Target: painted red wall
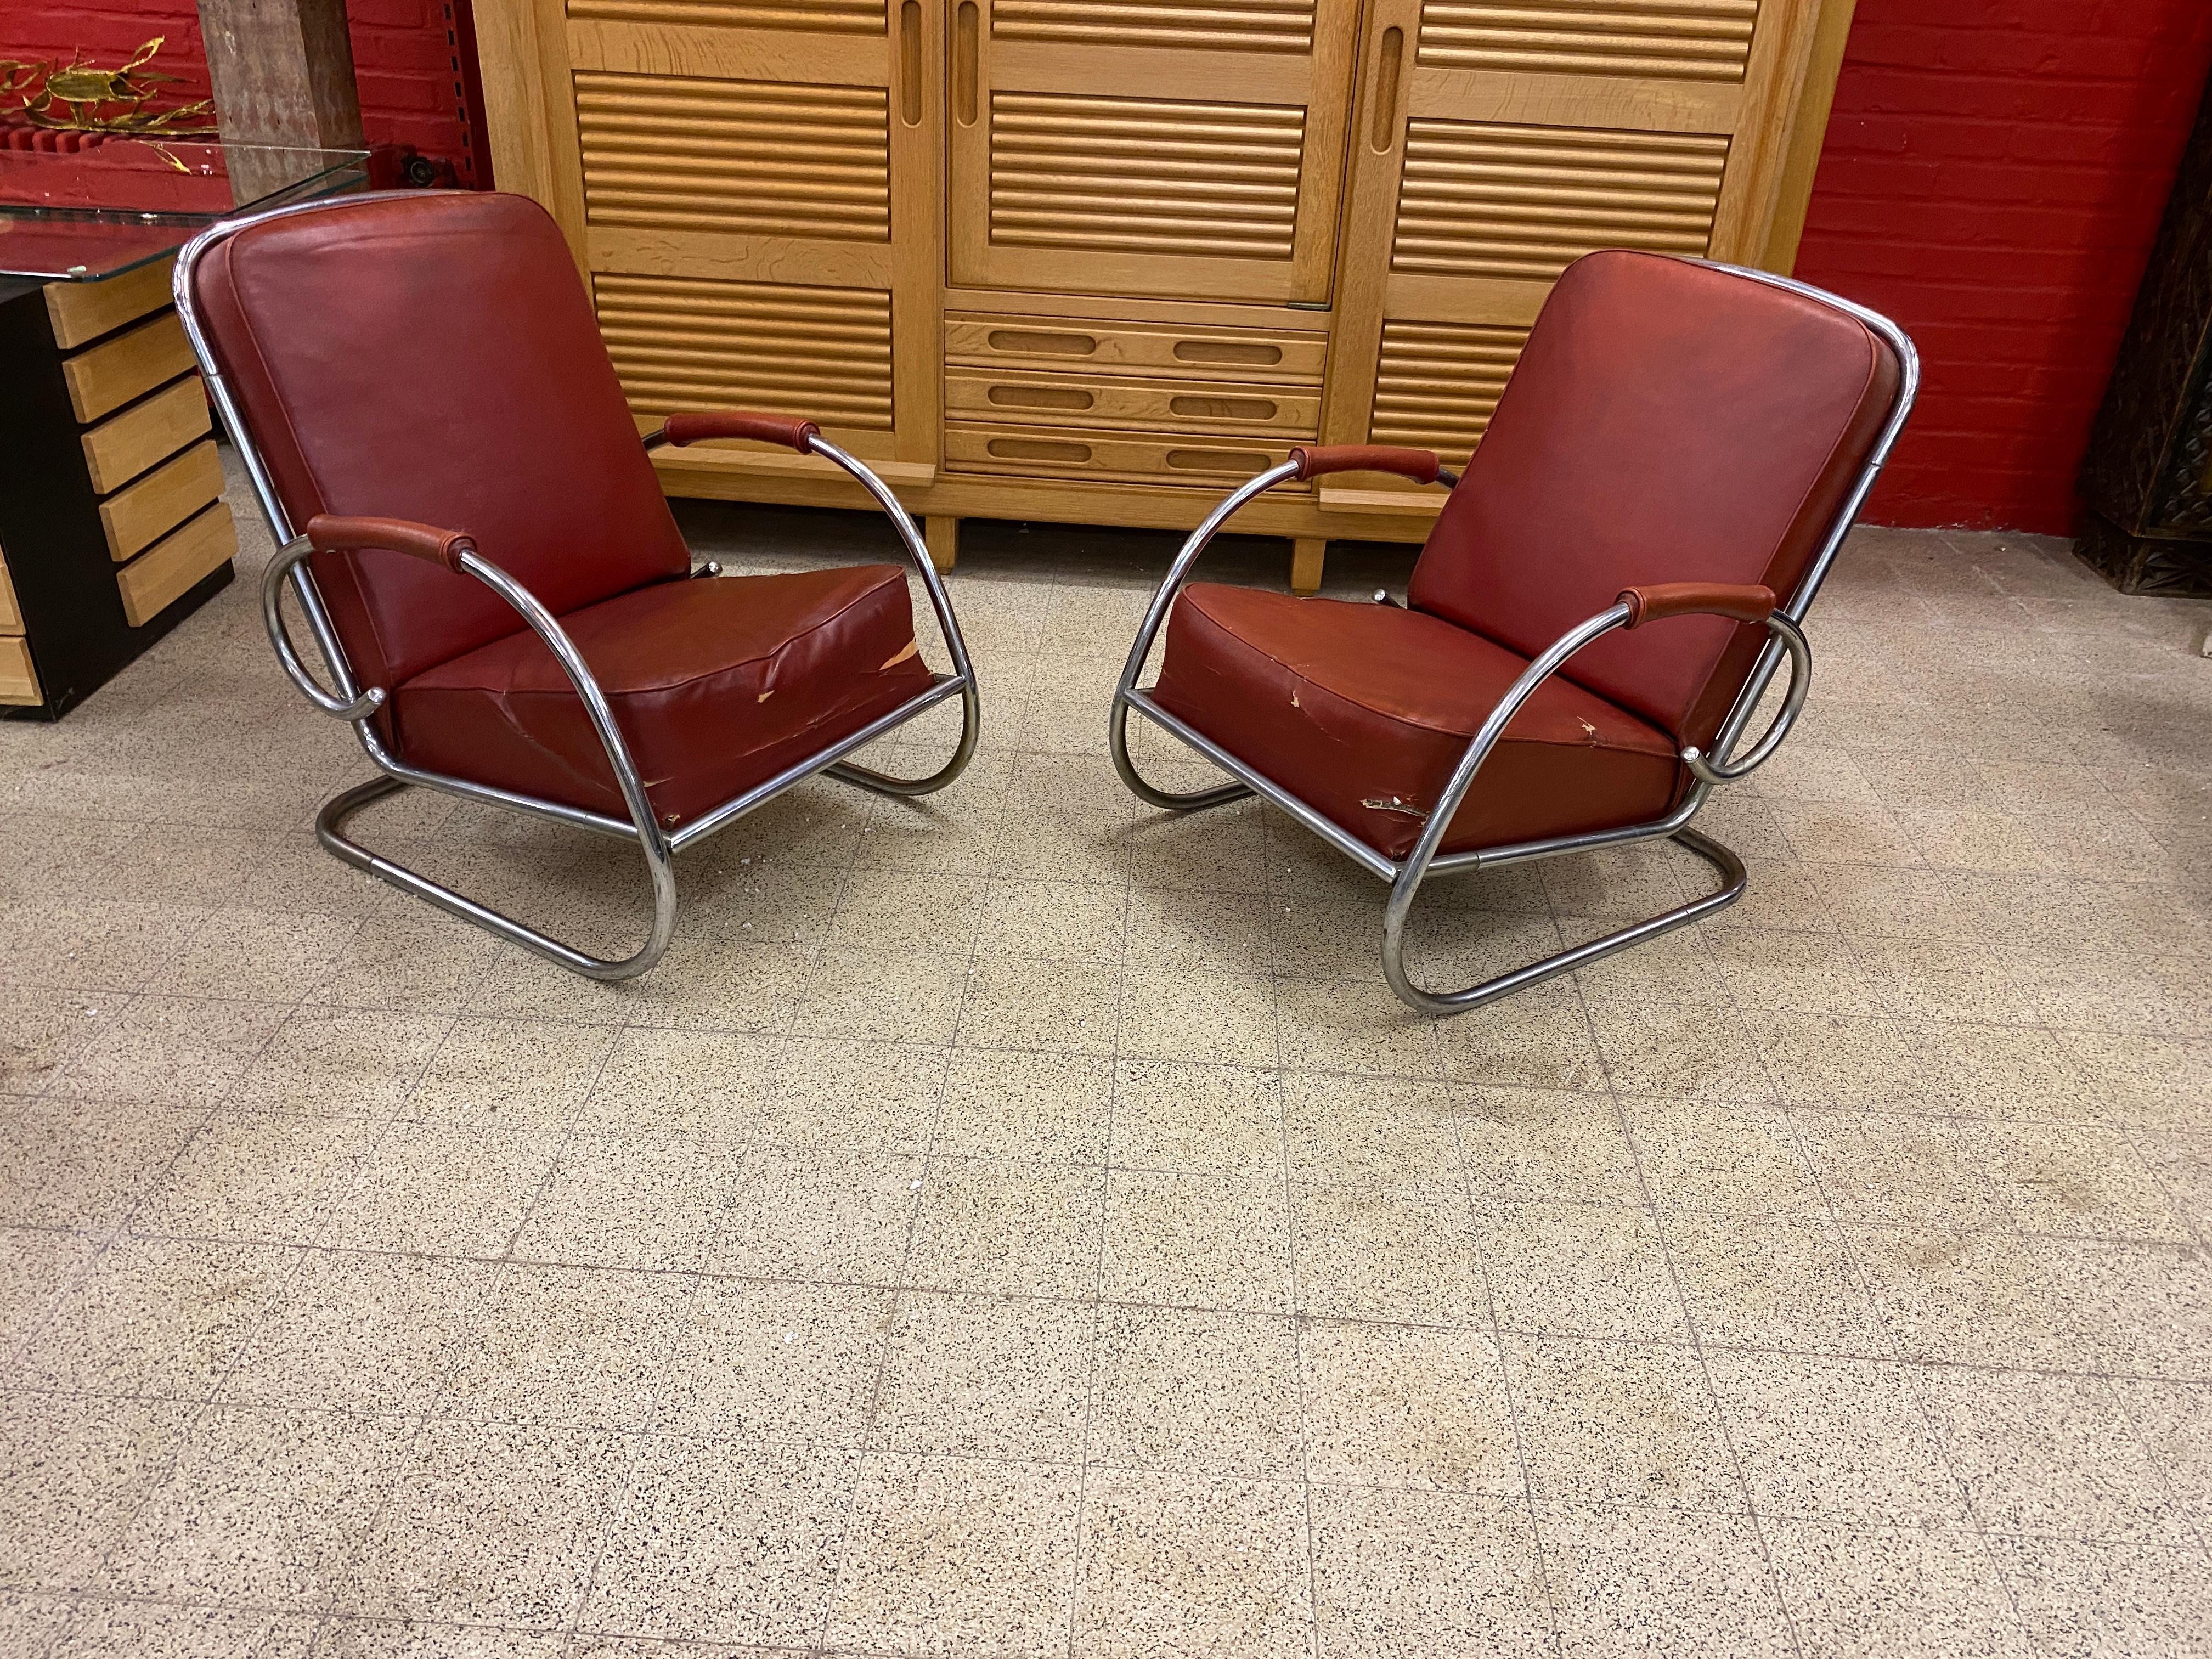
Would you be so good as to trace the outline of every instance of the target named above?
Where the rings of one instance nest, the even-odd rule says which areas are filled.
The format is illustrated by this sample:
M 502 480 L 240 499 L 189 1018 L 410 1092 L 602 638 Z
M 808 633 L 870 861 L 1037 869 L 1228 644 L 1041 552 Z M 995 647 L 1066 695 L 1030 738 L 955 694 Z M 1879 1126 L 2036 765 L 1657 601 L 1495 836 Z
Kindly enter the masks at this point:
M 1961 525 L 2068 533 L 2075 523 L 2074 479 L 2212 60 L 2212 6 L 2204 0 L 1859 0 L 1796 269 L 1801 276 L 1887 312 L 1915 337 L 1926 374 L 1917 415 L 1869 508 L 1876 521 L 1898 525 Z
M 346 0 L 366 138 L 371 144 L 410 144 L 426 155 L 453 161 L 463 183 L 478 182 L 475 148 L 482 136 L 470 131 L 459 86 L 462 48 L 449 0 Z M 178 84 L 161 88 L 165 97 L 200 98 L 208 95 L 204 52 L 195 0 L 0 0 L 0 57 L 36 60 L 82 51 L 104 67 L 120 64 L 152 35 L 166 37 L 154 66 L 178 77 Z

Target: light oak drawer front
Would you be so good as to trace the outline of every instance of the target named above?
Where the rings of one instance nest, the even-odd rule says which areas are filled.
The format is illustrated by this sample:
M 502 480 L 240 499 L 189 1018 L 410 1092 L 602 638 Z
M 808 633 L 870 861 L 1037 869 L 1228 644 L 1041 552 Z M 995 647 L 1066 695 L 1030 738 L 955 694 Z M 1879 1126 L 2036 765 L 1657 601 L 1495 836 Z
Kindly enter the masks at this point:
M 194 373 L 81 435 L 92 485 L 100 493 L 109 494 L 210 430 L 210 416 L 200 378 Z
M 24 632 L 24 625 L 5 562 L 0 561 L 0 635 L 20 635 Z
M 947 471 L 1033 477 L 1091 478 L 1103 481 L 1184 485 L 1216 493 L 1285 460 L 1291 443 L 1286 439 L 1184 437 L 1022 426 L 989 426 L 949 422 L 945 431 Z M 1278 488 L 1293 490 L 1309 488 L 1291 483 Z
M 1208 380 L 1321 385 L 1327 354 L 1327 336 L 1270 330 L 1171 326 L 1161 324 L 955 313 L 945 318 L 945 351 L 948 362 L 966 366 L 1017 368 L 1062 372 L 1072 370 Z
M 117 578 L 127 620 L 132 627 L 143 626 L 198 581 L 234 556 L 235 538 L 229 507 L 219 501 L 175 531 L 118 572 Z
M 57 345 L 68 350 L 171 303 L 171 274 L 174 261 L 171 257 L 118 276 L 91 283 L 52 283 L 44 292 Z
M 0 704 L 16 706 L 35 706 L 43 701 L 27 640 L 15 636 L 0 637 Z
M 222 494 L 224 480 L 214 440 L 208 438 L 101 502 L 99 509 L 112 558 L 121 563 Z
M 953 369 L 945 378 L 947 418 L 1232 435 L 1251 433 L 1310 441 L 1317 433 L 1319 392 L 1297 388 L 1107 376 L 1079 376 Z
M 79 422 L 90 422 L 192 368 L 194 361 L 179 319 L 170 311 L 64 361 L 63 368 L 74 411 Z

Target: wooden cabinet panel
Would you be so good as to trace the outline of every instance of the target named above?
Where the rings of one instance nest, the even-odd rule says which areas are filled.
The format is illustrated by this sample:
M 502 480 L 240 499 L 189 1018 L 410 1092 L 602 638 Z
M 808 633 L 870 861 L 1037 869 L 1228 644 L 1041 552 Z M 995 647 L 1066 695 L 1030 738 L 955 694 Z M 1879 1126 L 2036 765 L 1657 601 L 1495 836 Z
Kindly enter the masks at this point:
M 57 346 L 68 350 L 170 304 L 173 258 L 163 258 L 98 283 L 49 283 L 43 290 Z
M 21 635 L 24 630 L 22 617 L 4 562 L 0 562 L 0 635 Z
M 1478 439 L 1551 283 L 1577 257 L 1614 246 L 1753 264 L 1764 254 L 1782 180 L 1786 130 L 1824 0 L 1373 0 L 1356 114 L 1345 246 L 1323 432 L 1328 441 L 1419 442 L 1460 459 Z
M 955 368 L 946 374 L 947 418 L 1208 434 L 1263 434 L 1294 440 L 1313 440 L 1318 429 L 1319 392 L 1267 386 Z
M 1743 79 L 1759 0 L 1432 0 L 1423 9 L 1419 40 L 1419 62 L 1444 67 L 1733 81 Z
M 0 705 L 18 706 L 35 706 L 42 701 L 42 694 L 27 640 L 20 636 L 0 637 Z
M 573 0 L 567 13 L 575 18 L 686 23 L 734 27 L 800 28 L 881 34 L 883 27 L 883 0 Z
M 1356 8 L 1309 0 L 957 0 L 951 31 L 951 280 L 975 286 L 1318 302 L 1328 298 Z
M 891 295 L 886 291 L 801 287 L 601 273 L 592 281 L 603 334 L 634 412 L 657 416 L 681 410 L 751 409 L 800 413 L 834 432 L 890 429 L 893 424 Z
M 129 559 L 154 540 L 221 495 L 224 479 L 214 441 L 209 440 L 179 455 L 100 503 L 100 515 L 112 559 L 119 562 Z
M 1061 369 L 1077 367 L 1104 372 L 1247 381 L 1289 381 L 1319 386 L 1326 362 L 1328 337 L 1321 333 L 1166 325 L 1111 320 L 955 312 L 945 317 L 945 350 L 948 362 L 978 366 Z
M 1216 491 L 1285 460 L 1294 441 L 1287 438 L 1224 438 L 984 425 L 949 420 L 946 428 L 946 465 L 948 471 L 1193 486 Z M 1294 493 L 1310 488 L 1294 483 L 1281 487 Z
M 1316 0 L 1108 0 L 1103 3 L 1081 3 L 1079 0 L 996 0 L 993 27 L 998 38 L 1111 46 L 1310 53 L 1313 48 Z
M 1384 323 L 1368 439 L 1374 442 L 1431 449 L 1455 469 L 1463 464 L 1479 440 L 1528 336 L 1526 328 L 1393 321 Z
M 1552 281 L 1576 258 L 1602 246 L 1701 256 L 1708 251 L 1729 142 L 1712 135 L 1621 132 L 1419 118 L 1408 122 L 1390 258 L 1392 271 Z
M 988 240 L 994 247 L 1035 247 L 1288 262 L 1293 254 L 1306 112 L 1286 106 L 1210 104 L 1008 91 L 992 94 L 989 120 Z
M 73 410 L 79 422 L 89 422 L 191 368 L 194 362 L 179 320 L 173 311 L 137 325 L 125 332 L 65 359 L 62 368 Z
M 210 429 L 210 417 L 205 393 L 197 373 L 187 376 L 80 435 L 93 488 L 102 494 L 110 493 Z
M 222 566 L 236 551 L 231 509 L 217 501 L 118 570 L 116 576 L 127 620 L 132 627 L 143 627 L 200 580 Z
M 574 77 L 586 220 L 591 224 L 889 242 L 890 234 L 888 96 L 882 88 L 773 83 L 580 72 Z

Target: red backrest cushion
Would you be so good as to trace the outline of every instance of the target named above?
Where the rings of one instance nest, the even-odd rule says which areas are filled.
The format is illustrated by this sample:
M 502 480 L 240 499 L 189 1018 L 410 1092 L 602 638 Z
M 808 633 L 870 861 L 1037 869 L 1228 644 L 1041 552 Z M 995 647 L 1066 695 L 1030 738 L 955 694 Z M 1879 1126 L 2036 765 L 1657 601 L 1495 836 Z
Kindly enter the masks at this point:
M 526 197 L 425 191 L 394 199 L 346 203 L 249 227 L 215 245 L 194 271 L 194 309 L 296 534 L 316 513 L 401 518 L 471 534 L 485 558 L 516 578 L 556 615 L 687 570 L 689 559 L 608 361 L 568 247 L 549 215 Z M 386 688 L 523 626 L 514 610 L 477 580 L 395 552 L 317 555 L 313 571 L 358 678 Z
M 1654 255 L 1606 251 L 1575 263 L 1549 295 L 1474 459 L 1440 516 L 1413 574 L 1410 603 L 1533 658 L 1575 624 L 1607 608 L 1624 586 L 1666 582 L 1764 583 L 1786 601 L 1817 551 L 1891 410 L 1900 371 L 1893 352 L 1859 320 L 1832 307 L 1725 271 Z M 1711 617 L 1689 616 L 1608 635 L 1581 652 L 1563 672 L 1688 743 L 1708 744 L 1753 665 L 1766 630 Z

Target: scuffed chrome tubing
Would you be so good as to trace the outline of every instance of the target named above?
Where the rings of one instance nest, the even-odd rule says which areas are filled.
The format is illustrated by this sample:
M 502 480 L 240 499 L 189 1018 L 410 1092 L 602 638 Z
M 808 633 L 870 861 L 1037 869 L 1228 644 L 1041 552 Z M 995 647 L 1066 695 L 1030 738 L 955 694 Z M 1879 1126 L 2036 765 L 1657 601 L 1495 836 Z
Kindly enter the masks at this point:
M 500 594 L 523 618 L 558 662 L 582 703 L 605 752 L 643 852 L 653 890 L 654 920 L 647 943 L 629 957 L 611 962 L 580 958 L 595 964 L 578 969 L 595 978 L 623 979 L 645 971 L 660 958 L 672 936 L 676 908 L 672 847 L 658 822 L 643 783 L 604 694 L 577 648 L 551 614 L 521 584 L 471 550 L 459 553 L 460 568 Z
M 1186 539 L 1149 605 L 1117 684 L 1109 717 L 1109 750 L 1117 772 L 1127 787 L 1148 805 L 1166 810 L 1196 811 L 1243 799 L 1253 791 L 1248 784 L 1233 783 L 1182 794 L 1158 789 L 1139 775 L 1127 749 L 1127 719 L 1129 702 L 1158 631 L 1190 570 L 1230 517 L 1249 501 L 1298 473 L 1297 463 L 1287 460 L 1254 477 L 1222 500 Z M 1219 752 L 1201 743 L 1178 722 L 1167 727 L 1219 763 Z M 1147 705 L 1147 713 L 1164 725 L 1161 712 Z
M 1121 695 L 1124 702 L 1242 781 L 1233 787 L 1237 798 L 1256 793 L 1293 817 L 1302 824 L 1382 881 L 1392 882 L 1399 873 L 1399 866 L 1195 730 L 1158 707 L 1145 691 L 1132 690 Z
M 956 693 L 972 694 L 972 683 L 963 683 L 954 676 L 939 675 L 931 688 L 827 750 L 803 760 L 681 829 L 672 837 L 672 845 L 678 850 L 719 830 L 815 772 L 838 773 L 836 757 L 854 750 Z M 824 753 L 831 759 L 825 764 Z
M 1787 649 L 1792 665 L 1791 678 L 1783 708 L 1750 753 L 1734 762 L 1725 758 L 1729 750 L 1717 741 L 1710 757 L 1692 744 L 1680 752 L 1685 765 L 1702 782 L 1709 785 L 1739 781 L 1768 760 L 1793 727 L 1802 710 L 1811 683 L 1812 662 L 1809 645 L 1799 626 L 1777 611 L 1767 618 L 1768 631 Z
M 963 726 L 953 756 L 940 770 L 920 780 L 897 778 L 842 760 L 822 769 L 833 777 L 880 793 L 914 797 L 935 792 L 954 781 L 970 763 L 980 738 L 981 711 L 975 672 L 949 596 L 918 527 L 889 487 L 866 465 L 815 433 L 808 438 L 808 452 L 822 454 L 841 466 L 868 491 L 886 514 L 919 571 L 945 641 L 962 699 Z
M 1695 921 L 1735 902 L 1745 892 L 1748 878 L 1741 860 L 1729 848 L 1696 831 L 1680 828 L 1672 838 L 1720 871 L 1725 882 L 1718 890 L 1667 912 L 1455 993 L 1430 994 L 1411 986 L 1402 967 L 1402 946 L 1385 941 L 1386 975 L 1395 969 L 1391 983 L 1401 1000 L 1419 1012 L 1436 1016 L 1462 1014 Z
M 1410 1006 L 1434 1012 L 1454 1007 L 1449 997 L 1437 997 L 1412 986 L 1402 963 L 1402 934 L 1410 910 L 1442 841 L 1474 778 L 1515 715 L 1561 665 L 1589 642 L 1628 624 L 1631 607 L 1622 602 L 1572 628 L 1532 662 L 1491 712 L 1462 757 L 1443 791 L 1431 809 L 1415 846 L 1399 871 L 1385 909 L 1382 954 L 1386 977 L 1397 994 Z
M 1825 541 L 1781 612 L 1790 622 L 1802 625 L 1914 409 L 1922 379 L 1917 350 L 1908 335 L 1887 316 L 1812 285 L 1774 273 L 1711 261 L 1691 261 L 1789 292 L 1844 312 L 1879 336 L 1896 356 L 1899 369 L 1899 387 L 1890 414 L 1853 488 L 1830 526 Z M 1771 641 L 1714 741 L 1711 753 L 1726 757 L 1739 741 L 1785 653 L 1782 641 Z
M 632 822 L 413 767 L 390 753 L 370 722 L 357 723 L 356 731 L 372 762 L 381 770 L 404 783 L 493 805 L 606 837 L 635 843 L 638 838 L 636 825 Z
M 350 722 L 366 720 L 383 705 L 386 694 L 380 688 L 372 688 L 350 698 L 334 696 L 319 686 L 297 657 L 281 611 L 281 596 L 292 571 L 313 550 L 305 538 L 299 538 L 283 546 L 265 567 L 261 585 L 261 604 L 265 629 L 286 674 L 307 698 L 323 713 Z
M 315 828 L 320 845 L 340 860 L 482 929 L 588 977 L 606 981 L 633 977 L 652 965 L 651 960 L 640 963 L 646 951 L 617 962 L 589 956 L 359 845 L 342 834 L 343 822 L 355 812 L 409 786 L 400 777 L 377 777 L 334 796 L 319 812 Z
M 1429 875 L 1436 876 L 1540 860 L 1580 852 L 1673 836 L 1688 823 L 1710 792 L 1710 787 L 1701 782 L 1693 786 L 1680 804 L 1664 817 L 1642 824 L 1437 856 L 1430 865 Z

